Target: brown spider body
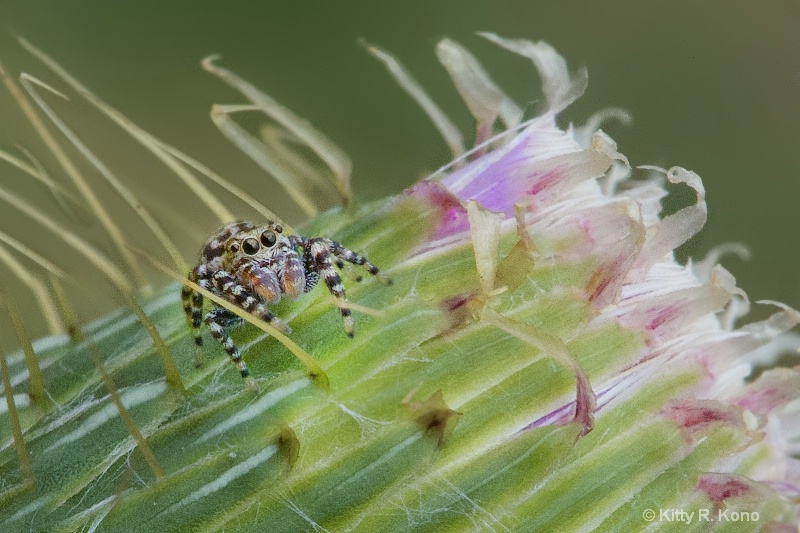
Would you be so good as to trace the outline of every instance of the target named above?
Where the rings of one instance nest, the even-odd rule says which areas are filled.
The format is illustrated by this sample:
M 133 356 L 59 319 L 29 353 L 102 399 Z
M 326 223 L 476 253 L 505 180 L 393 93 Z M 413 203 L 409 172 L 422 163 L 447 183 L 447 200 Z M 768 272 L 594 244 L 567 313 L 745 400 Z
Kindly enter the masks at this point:
M 286 295 L 294 299 L 314 288 L 321 278 L 330 292 L 338 300 L 346 334 L 353 337 L 353 321 L 350 310 L 347 306 L 344 286 L 335 267 L 342 268 L 346 262 L 362 266 L 372 275 L 379 275 L 379 269 L 362 256 L 344 247 L 336 241 L 324 238 L 308 238 L 297 235 L 284 235 L 280 224 L 272 223 L 257 225 L 247 222 L 234 222 L 223 227 L 205 243 L 198 264 L 189 274 L 188 279 L 288 334 L 291 330 L 286 323 L 269 311 L 266 304 L 277 303 Z M 183 308 L 192 326 L 196 345 L 202 346 L 201 327 L 203 320 L 208 325 L 211 335 L 221 343 L 243 377 L 248 377 L 249 371 L 238 349 L 224 328 L 240 321 L 236 315 L 223 307 L 215 305 L 203 318 L 203 295 L 185 286 L 182 293 Z

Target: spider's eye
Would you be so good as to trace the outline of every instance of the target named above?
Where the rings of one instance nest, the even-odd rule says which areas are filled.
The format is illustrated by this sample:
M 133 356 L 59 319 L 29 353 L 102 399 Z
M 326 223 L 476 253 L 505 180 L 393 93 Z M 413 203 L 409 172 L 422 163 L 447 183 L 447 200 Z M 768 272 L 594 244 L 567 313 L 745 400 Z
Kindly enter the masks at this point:
M 243 251 L 248 255 L 252 255 L 258 252 L 260 246 L 257 240 L 253 238 L 248 238 L 243 242 L 242 247 Z
M 274 227 L 275 231 L 278 233 L 282 233 L 283 227 L 282 229 L 282 225 L 278 224 L 277 223 Z
M 238 241 L 233 240 L 228 242 L 226 246 L 228 251 L 232 253 L 236 253 L 240 250 L 240 245 Z
M 262 244 L 266 247 L 271 247 L 276 243 L 277 239 L 275 232 L 267 230 L 261 234 L 260 239 Z

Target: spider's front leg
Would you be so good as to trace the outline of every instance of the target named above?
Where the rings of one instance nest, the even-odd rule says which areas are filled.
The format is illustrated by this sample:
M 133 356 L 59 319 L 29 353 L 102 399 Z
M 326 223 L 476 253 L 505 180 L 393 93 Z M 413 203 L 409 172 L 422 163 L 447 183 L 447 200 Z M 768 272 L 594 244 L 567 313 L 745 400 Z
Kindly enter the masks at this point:
M 339 243 L 330 239 L 321 239 L 328 247 L 331 254 L 335 259 L 336 266 L 341 269 L 345 266 L 345 262 L 363 267 L 368 273 L 374 276 L 387 285 L 391 285 L 392 281 L 383 274 L 378 267 L 373 264 L 365 257 L 343 246 Z M 363 278 L 360 274 L 354 279 L 360 282 Z
M 335 242 L 322 238 L 305 239 L 301 244 L 305 250 L 307 271 L 315 273 L 323 280 L 331 294 L 336 298 L 344 324 L 344 328 L 347 335 L 352 338 L 354 334 L 354 324 L 350 309 L 347 305 L 346 294 L 341 278 L 332 261 L 330 243 Z
M 287 324 L 267 309 L 259 294 L 251 288 L 241 284 L 232 274 L 221 269 L 209 277 L 201 278 L 197 283 L 202 287 L 207 288 L 231 303 L 275 327 L 288 335 L 292 331 Z M 236 315 L 223 307 L 217 307 L 206 315 L 205 322 L 208 326 L 211 334 L 223 347 L 233 363 L 237 366 L 243 378 L 248 378 L 249 370 L 233 340 L 225 329 Z M 198 331 L 196 341 L 199 335 Z
M 212 277 L 212 283 L 216 293 L 228 301 L 247 312 L 268 323 L 285 334 L 291 334 L 291 328 L 282 320 L 268 310 L 266 306 L 257 293 L 251 288 L 241 284 L 232 274 L 223 270 L 214 273 Z

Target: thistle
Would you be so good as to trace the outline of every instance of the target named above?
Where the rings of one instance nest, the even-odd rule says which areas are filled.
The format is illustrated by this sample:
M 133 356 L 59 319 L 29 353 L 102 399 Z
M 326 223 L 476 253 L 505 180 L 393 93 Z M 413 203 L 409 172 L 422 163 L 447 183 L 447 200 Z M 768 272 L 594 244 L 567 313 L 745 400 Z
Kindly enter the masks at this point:
M 743 531 L 793 531 L 799 519 L 800 374 L 797 368 L 762 370 L 774 361 L 783 334 L 800 322 L 799 313 L 780 304 L 768 319 L 739 326 L 751 304 L 715 252 L 702 261 L 676 262 L 672 251 L 701 229 L 706 219 L 705 190 L 697 173 L 681 168 L 633 167 L 599 125 L 609 113 L 600 113 L 581 127 L 559 128 L 555 117 L 584 91 L 587 77 L 583 69 L 572 73 L 550 45 L 481 34 L 490 41 L 533 62 L 542 77 L 543 107 L 533 119 L 503 93 L 469 52 L 451 40 L 440 41 L 436 51 L 476 121 L 475 147 L 465 150 L 463 136 L 394 57 L 367 46 L 429 115 L 453 152 L 453 161 L 409 189 L 383 201 L 357 205 L 349 189 L 350 161 L 328 138 L 210 57 L 205 69 L 241 92 L 250 104 L 215 106 L 211 117 L 227 137 L 276 178 L 311 218 L 295 230 L 284 224 L 283 233 L 324 236 L 365 255 L 394 281 L 392 285 L 343 277 L 355 327 L 353 339 L 344 334 L 336 299 L 319 289 L 269 307 L 292 327 L 291 336 L 184 277 L 191 266 L 149 212 L 40 96 L 51 87 L 23 73 L 19 84 L 3 71 L 5 81 L 79 193 L 60 187 L 31 159 L 0 152 L 18 170 L 50 184 L 61 199 L 93 214 L 110 237 L 107 252 L 63 229 L 57 233 L 112 284 L 129 309 L 85 325 L 74 320 L 60 294 L 60 267 L 4 232 L 0 257 L 11 266 L 22 263 L 5 248 L 13 248 L 37 269 L 13 268 L 32 288 L 53 329 L 71 331 L 30 342 L 12 299 L 3 297 L 23 349 L 1 357 L 5 404 L 0 410 L 0 531 L 640 531 L 670 526 Z M 74 90 L 131 134 L 204 201 L 221 225 L 243 217 L 279 220 L 271 210 L 199 162 L 141 130 L 29 43 L 22 44 Z M 222 347 L 210 342 L 198 353 L 180 303 L 181 284 L 253 324 L 230 331 L 249 367 L 254 387 L 245 387 Z M 159 252 L 133 250 L 52 133 L 53 125 L 131 205 L 164 248 Z M 659 211 L 666 181 L 693 189 L 695 203 L 665 217 Z M 176 277 L 176 282 L 143 296 L 141 265 L 149 262 Z M 24 208 L 37 223 L 55 231 L 58 220 L 2 188 L 0 199 Z M 256 110 L 273 120 L 257 137 L 232 120 L 233 113 Z M 236 194 L 251 211 L 221 204 L 198 174 Z M 339 205 L 323 212 L 318 197 Z

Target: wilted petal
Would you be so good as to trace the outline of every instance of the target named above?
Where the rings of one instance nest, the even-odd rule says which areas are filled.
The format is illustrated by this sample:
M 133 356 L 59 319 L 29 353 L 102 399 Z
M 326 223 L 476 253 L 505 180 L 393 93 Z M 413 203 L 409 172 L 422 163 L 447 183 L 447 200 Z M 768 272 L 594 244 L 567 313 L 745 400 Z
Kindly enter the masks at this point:
M 651 336 L 652 341 L 665 338 L 672 338 L 682 329 L 696 324 L 698 319 L 720 310 L 726 305 L 731 296 L 724 289 L 710 285 L 702 285 L 697 287 L 658 293 L 643 293 L 635 297 L 624 299 L 620 306 L 620 322 L 627 327 L 644 330 Z
M 450 148 L 453 157 L 458 158 L 465 152 L 463 137 L 458 129 L 436 103 L 432 99 L 424 89 L 395 57 L 375 46 L 363 43 L 367 50 L 383 63 L 401 87 L 411 96 L 430 118 Z
M 585 68 L 581 68 L 574 76 L 569 74 L 566 62 L 550 45 L 542 41 L 536 43 L 526 40 L 513 40 L 500 37 L 492 33 L 478 33 L 483 37 L 513 52 L 528 58 L 535 64 L 542 78 L 542 87 L 547 103 L 547 110 L 558 113 L 583 94 L 588 83 L 588 74 Z
M 645 246 L 635 266 L 639 271 L 644 271 L 685 242 L 699 231 L 706 222 L 707 214 L 707 207 L 705 201 L 705 189 L 699 176 L 693 172 L 677 167 L 664 171 L 655 167 L 643 167 L 662 171 L 671 183 L 685 183 L 695 190 L 697 197 L 696 204 L 682 209 L 674 214 L 668 216 L 649 227 Z
M 487 128 L 489 134 L 494 123 L 499 117 L 508 128 L 514 127 L 521 122 L 523 114 L 522 109 L 511 100 L 494 82 L 473 55 L 458 43 L 450 39 L 443 39 L 437 45 L 436 50 L 439 60 L 448 71 L 456 87 L 478 123 L 478 129 Z M 483 141 L 479 139 L 475 144 L 479 144 Z
M 522 202 L 542 203 L 576 188 L 580 184 L 602 175 L 611 166 L 611 159 L 600 150 L 582 150 L 568 132 L 561 131 L 556 127 L 552 116 L 544 116 L 533 121 L 514 139 L 505 146 L 473 162 L 461 169 L 441 179 L 440 183 L 463 201 L 475 200 L 488 209 L 503 213 L 508 217 L 513 216 L 515 203 Z
M 759 414 L 767 415 L 780 409 L 790 402 L 800 399 L 800 372 L 796 369 L 780 368 L 766 371 L 754 382 L 749 384 L 736 403 L 742 407 Z

